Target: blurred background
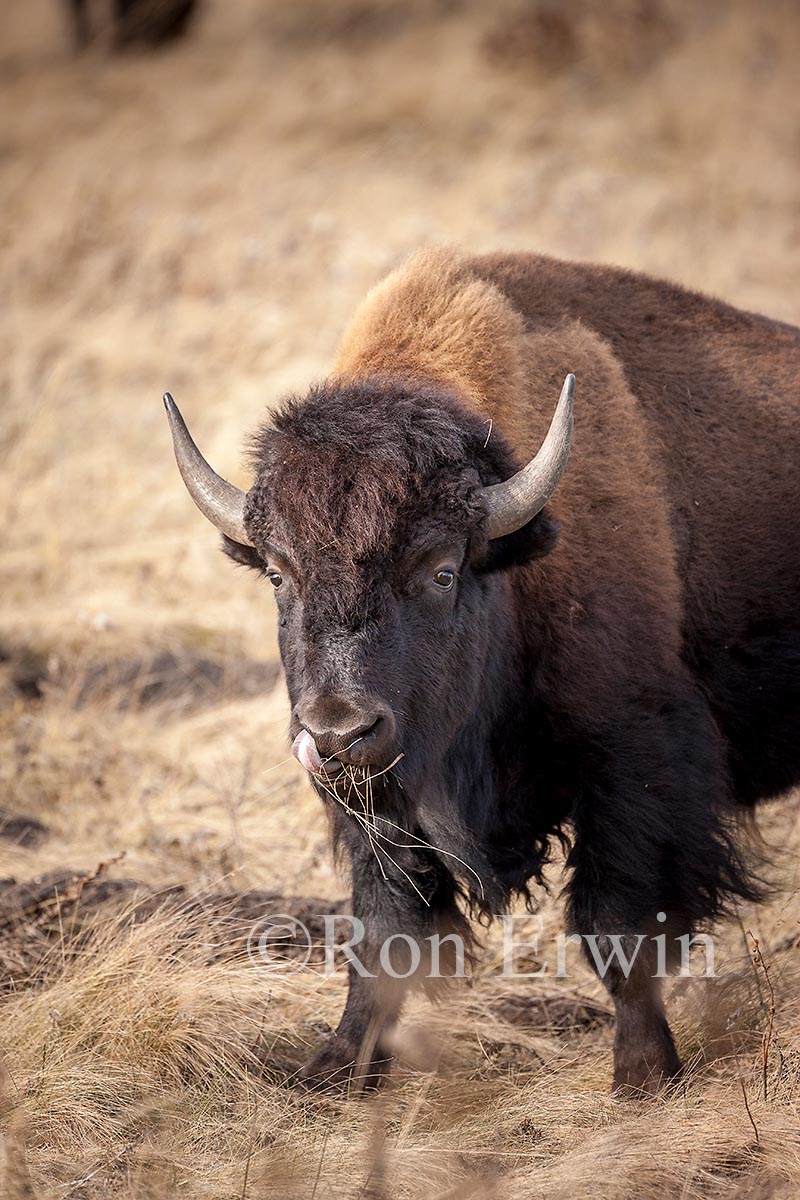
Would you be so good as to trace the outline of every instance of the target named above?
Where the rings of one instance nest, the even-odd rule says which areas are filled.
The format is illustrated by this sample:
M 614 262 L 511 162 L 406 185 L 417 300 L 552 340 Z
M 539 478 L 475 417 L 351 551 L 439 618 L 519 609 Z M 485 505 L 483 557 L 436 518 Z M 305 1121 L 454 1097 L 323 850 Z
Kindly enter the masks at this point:
M 325 374 L 347 318 L 368 287 L 420 245 L 455 242 L 471 250 L 529 250 L 641 269 L 800 324 L 800 7 L 791 0 L 305 0 L 200 0 L 196 3 L 4 0 L 0 17 L 0 411 L 2 544 L 0 562 L 0 875 L 8 880 L 52 879 L 59 870 L 90 872 L 125 853 L 104 875 L 144 886 L 237 893 L 250 887 L 335 898 L 346 891 L 329 860 L 323 815 L 288 752 L 270 598 L 259 581 L 221 558 L 215 533 L 191 505 L 174 465 L 160 393 L 172 391 L 207 457 L 220 472 L 246 488 L 241 447 L 272 403 Z M 37 1154 L 38 1187 L 62 1185 L 128 1144 L 102 1106 L 75 1126 L 76 1088 L 66 1074 L 48 1101 L 23 1104 Z M 250 1118 L 240 1111 L 225 1128 L 226 1150 L 170 1143 L 198 1195 L 225 1195 L 223 1162 L 245 1161 Z M 18 1078 L 34 1078 L 63 997 L 9 1009 Z M 771 945 L 797 933 L 796 867 L 783 900 L 751 917 Z M 610 1033 L 603 1027 L 569 1086 L 605 1097 Z M 289 1026 L 319 1013 L 334 1022 L 342 994 L 311 989 L 287 1007 Z M 540 1194 L 601 1194 L 592 1155 Z M 51 944 L 51 927 L 10 949 L 17 987 Z M 712 1166 L 740 1142 L 741 1092 L 733 1075 L 730 1143 L 704 1126 Z M 535 1109 L 538 1061 L 529 1055 L 502 1061 L 495 1074 L 515 1072 Z M 796 806 L 773 811 L 774 840 L 797 847 Z M 108 1054 L 117 1064 L 167 1053 L 137 1038 Z M 154 969 L 132 985 L 141 1008 L 168 986 Z M 458 1166 L 441 1156 L 426 1165 L 426 1186 L 443 1188 Z M 694 1196 L 694 1175 L 677 1173 L 652 1194 Z M 202 1009 L 208 1059 L 228 1026 Z M 483 1042 L 463 1078 L 495 1080 Z M 559 1112 L 564 1145 L 581 1130 L 581 1106 Z M 627 1170 L 645 1171 L 655 1130 L 637 1126 L 643 1149 Z M 242 1028 L 250 1029 L 251 979 L 237 982 Z M 740 932 L 733 930 L 729 955 L 752 977 Z M 201 995 L 187 984 L 176 1011 L 196 1013 Z M 603 1182 L 607 1195 L 631 1179 L 616 1167 Z M 60 1102 L 72 1116 L 56 1134 L 51 1115 Z M 394 1195 L 429 1194 L 407 1180 Z M 99 1052 L 104 1013 L 88 1042 Z M 552 903 L 546 919 L 559 928 L 560 908 Z M 530 1130 L 514 1145 L 540 1145 Z
M 3 292 L 0 369 L 7 468 L 0 484 L 8 514 L 3 607 L 34 621 L 106 614 L 112 622 L 171 622 L 201 600 L 209 620 L 261 645 L 249 583 L 234 579 L 182 493 L 170 457 L 160 394 L 172 390 L 212 463 L 244 484 L 239 448 L 269 404 L 325 373 L 344 322 L 367 288 L 422 243 L 454 242 L 474 250 L 523 249 L 620 264 L 662 275 L 789 321 L 800 320 L 800 14 L 793 0 L 606 0 L 503 0 L 489 5 L 470 0 L 198 0 L 183 36 L 154 50 L 136 41 L 117 53 L 111 0 L 86 0 L 88 45 L 76 53 L 72 5 L 66 0 L 5 0 L 0 25 L 0 105 Z M 182 0 L 139 0 L 139 9 L 175 8 Z

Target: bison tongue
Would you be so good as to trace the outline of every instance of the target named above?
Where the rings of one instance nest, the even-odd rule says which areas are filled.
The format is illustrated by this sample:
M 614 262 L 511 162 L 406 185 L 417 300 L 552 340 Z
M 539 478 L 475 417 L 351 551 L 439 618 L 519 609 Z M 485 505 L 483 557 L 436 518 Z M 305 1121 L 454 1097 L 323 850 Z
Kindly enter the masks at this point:
M 311 734 L 306 730 L 302 730 L 295 738 L 292 745 L 292 753 L 306 770 L 312 773 L 318 773 L 322 767 L 322 760 Z

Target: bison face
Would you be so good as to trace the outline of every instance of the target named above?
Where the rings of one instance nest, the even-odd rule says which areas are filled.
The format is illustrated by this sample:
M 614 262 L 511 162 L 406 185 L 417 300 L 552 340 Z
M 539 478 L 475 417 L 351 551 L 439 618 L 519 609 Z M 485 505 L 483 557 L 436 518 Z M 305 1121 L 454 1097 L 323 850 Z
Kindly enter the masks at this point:
M 554 526 L 541 511 L 565 466 L 572 421 L 572 380 L 569 376 L 549 436 L 536 458 L 518 473 L 508 447 L 485 419 L 433 386 L 375 380 L 333 382 L 285 405 L 255 437 L 252 453 L 256 479 L 246 497 L 213 473 L 194 446 L 171 399 L 168 403 L 179 466 L 195 501 L 225 535 L 225 549 L 235 559 L 261 570 L 274 591 L 278 609 L 279 641 L 292 707 L 293 750 L 300 761 L 323 785 L 356 770 L 373 774 L 398 766 L 398 777 L 416 781 L 436 773 L 460 730 L 485 700 L 485 684 L 497 669 L 497 645 L 508 647 L 509 594 L 506 568 L 547 552 L 555 542 Z
M 421 521 L 416 536 L 356 564 L 350 556 L 328 552 L 323 563 L 286 550 L 271 541 L 258 547 L 277 604 L 280 648 L 292 707 L 291 728 L 294 752 L 306 769 L 329 782 L 356 767 L 373 774 L 397 767 L 400 779 L 429 772 L 441 761 L 454 736 L 478 704 L 492 631 L 502 621 L 498 609 L 504 590 L 502 580 L 485 572 L 477 538 L 468 530 L 446 539 L 442 529 Z

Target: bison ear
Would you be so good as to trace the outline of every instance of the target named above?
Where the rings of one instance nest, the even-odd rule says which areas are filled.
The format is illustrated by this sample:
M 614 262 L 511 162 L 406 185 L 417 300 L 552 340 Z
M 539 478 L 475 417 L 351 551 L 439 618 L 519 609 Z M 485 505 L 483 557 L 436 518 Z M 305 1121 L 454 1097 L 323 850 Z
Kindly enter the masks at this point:
M 252 546 L 242 544 L 223 534 L 222 539 L 222 551 L 237 564 L 260 571 L 265 570 L 265 565 L 260 555 Z
M 486 572 L 502 570 L 521 565 L 547 555 L 557 544 L 559 533 L 559 524 L 545 512 L 536 515 L 533 519 L 514 532 L 488 541 L 485 559 L 478 565 L 478 570 Z

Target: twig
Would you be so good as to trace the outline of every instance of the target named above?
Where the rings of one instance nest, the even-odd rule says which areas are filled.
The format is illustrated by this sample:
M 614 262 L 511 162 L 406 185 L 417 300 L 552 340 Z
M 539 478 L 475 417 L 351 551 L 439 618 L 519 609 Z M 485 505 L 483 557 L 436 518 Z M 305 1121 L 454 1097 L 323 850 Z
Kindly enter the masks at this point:
M 736 1066 L 737 1074 L 744 1101 L 745 1108 L 751 1124 L 754 1130 L 756 1143 L 760 1144 L 759 1132 L 750 1108 L 747 1096 L 746 1087 L 741 1071 L 741 1067 L 734 1042 L 733 1036 L 731 1034 L 731 1047 L 733 1060 Z
M 240 1200 L 246 1200 L 250 1167 L 255 1145 L 256 1127 L 256 1123 L 258 1115 L 258 1103 L 256 1099 L 254 1108 L 244 1172 Z
M 319 1162 L 313 1188 L 311 1195 L 310 1200 L 315 1200 L 321 1176 L 322 1169 L 326 1152 L 328 1140 L 330 1135 L 330 1125 L 326 1130 Z
M 773 1034 L 775 1011 L 776 1007 L 774 990 L 770 976 L 769 969 L 763 957 L 758 941 L 749 929 L 748 934 L 752 940 L 754 948 L 753 961 L 756 967 L 760 966 L 764 973 L 770 997 L 769 1008 L 769 1018 L 767 1031 L 762 1037 L 762 1058 L 763 1092 L 764 1100 L 768 1100 L 768 1064 L 769 1052 Z
M 744 1104 L 748 1117 L 753 1128 L 756 1141 L 757 1144 L 760 1144 L 759 1132 L 750 1108 L 747 1096 L 746 1087 L 744 1081 L 740 1074 L 739 1081 L 742 1092 Z
M 759 1004 L 764 1006 L 764 997 L 759 973 L 751 955 L 748 943 L 746 930 L 740 914 L 737 907 L 735 914 L 735 918 L 740 929 L 743 941 L 747 955 L 752 967 Z

